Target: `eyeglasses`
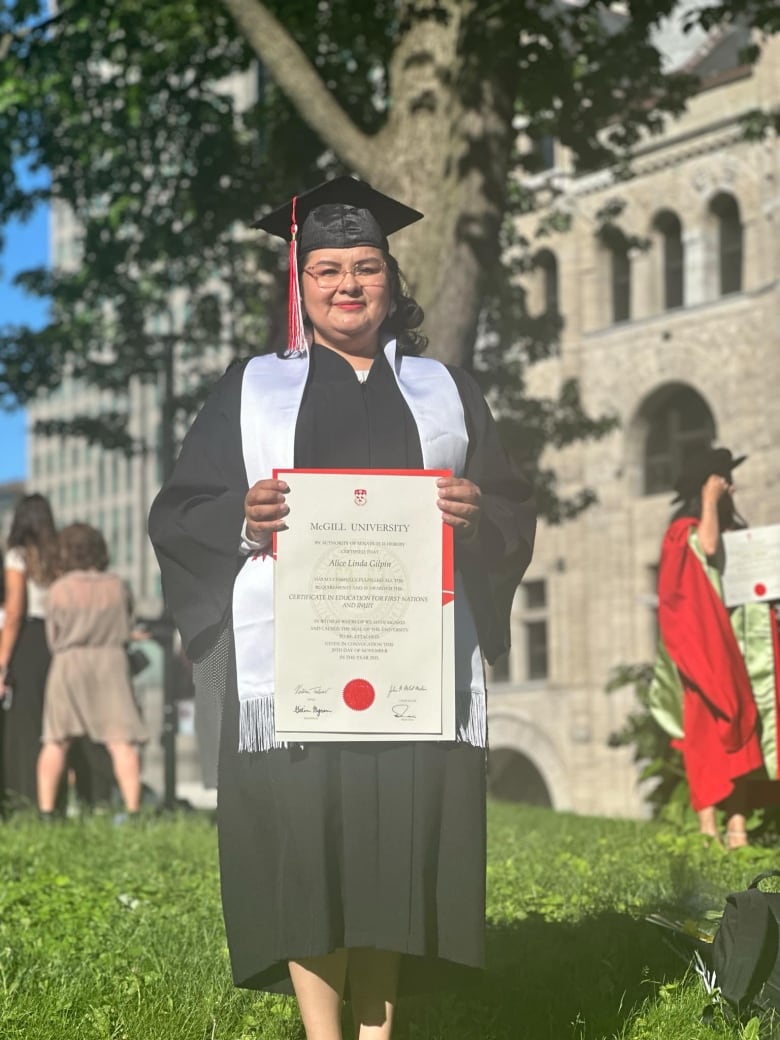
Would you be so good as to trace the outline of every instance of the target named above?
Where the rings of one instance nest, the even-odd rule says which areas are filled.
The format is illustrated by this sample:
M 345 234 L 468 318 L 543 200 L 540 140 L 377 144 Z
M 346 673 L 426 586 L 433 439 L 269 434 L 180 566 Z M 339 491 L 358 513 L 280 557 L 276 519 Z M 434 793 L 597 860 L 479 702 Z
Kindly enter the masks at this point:
M 328 262 L 322 262 L 302 269 L 314 279 L 320 289 L 333 289 L 339 287 L 346 276 L 351 275 L 358 284 L 363 286 L 384 284 L 386 265 L 384 261 L 377 259 L 368 259 L 356 262 L 351 268 L 344 268 Z

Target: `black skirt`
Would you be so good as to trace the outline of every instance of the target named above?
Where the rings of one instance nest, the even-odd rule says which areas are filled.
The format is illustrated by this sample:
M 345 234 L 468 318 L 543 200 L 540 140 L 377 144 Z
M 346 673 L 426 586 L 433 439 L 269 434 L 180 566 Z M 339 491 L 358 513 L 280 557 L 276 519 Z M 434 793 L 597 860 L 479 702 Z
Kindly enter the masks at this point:
M 44 692 L 50 660 L 43 619 L 31 618 L 24 621 L 11 659 L 8 678 L 13 690 L 11 708 L 4 712 L 2 769 L 3 767 L 3 787 L 7 804 L 11 808 L 35 807 L 37 803 L 37 762 L 40 746 Z
M 399 992 L 418 992 L 467 981 L 484 962 L 485 864 L 485 750 L 455 743 L 316 744 L 261 753 L 238 753 L 238 706 L 234 676 L 227 695 L 222 726 L 219 771 L 218 820 L 223 911 L 235 985 L 292 994 L 288 960 L 323 955 L 342 947 L 367 947 L 403 953 Z

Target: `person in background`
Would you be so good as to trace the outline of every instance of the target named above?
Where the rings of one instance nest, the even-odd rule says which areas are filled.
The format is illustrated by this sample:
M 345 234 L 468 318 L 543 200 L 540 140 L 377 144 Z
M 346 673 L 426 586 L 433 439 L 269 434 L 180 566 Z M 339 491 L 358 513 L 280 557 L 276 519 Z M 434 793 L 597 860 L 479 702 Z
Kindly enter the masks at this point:
M 291 329 L 285 350 L 232 366 L 215 388 L 186 438 L 176 467 L 153 505 L 148 528 L 161 566 L 165 597 L 191 660 L 209 660 L 225 700 L 220 737 L 218 820 L 223 908 L 235 983 L 248 988 L 295 994 L 309 1040 L 341 1040 L 342 999 L 348 991 L 358 1040 L 388 1040 L 398 993 L 459 985 L 483 965 L 486 852 L 486 696 L 481 651 L 492 661 L 507 649 L 509 603 L 532 553 L 536 518 L 530 487 L 509 465 L 485 399 L 467 372 L 418 355 L 428 342 L 418 331 L 423 311 L 407 292 L 385 237 L 423 216 L 362 182 L 341 176 L 288 202 L 257 225 L 286 239 L 295 225 L 291 250 Z M 289 465 L 318 469 L 447 469 L 453 476 L 439 478 L 431 507 L 455 533 L 456 740 L 284 744 L 274 732 L 273 637 L 263 620 L 272 616 L 270 541 L 296 507 L 286 481 L 273 479 L 272 470 Z M 252 666 L 262 670 L 261 693 L 245 681 Z
M 44 690 L 49 664 L 49 657 L 44 626 L 48 590 L 57 573 L 58 560 L 57 537 L 51 508 L 45 496 L 35 493 L 23 497 L 16 506 L 7 540 L 4 567 L 5 599 L 5 620 L 0 637 L 0 698 L 10 698 L 10 706 L 4 712 L 3 755 L 3 787 L 9 808 L 34 807 L 37 799 L 36 768 L 41 732 Z
M 108 550 L 100 532 L 86 523 L 74 523 L 63 529 L 59 539 L 61 576 L 50 587 L 45 631 L 53 657 L 45 689 L 42 741 L 38 763 L 38 806 L 43 819 L 54 813 L 57 791 L 64 772 L 69 747 L 74 738 L 85 737 L 108 748 L 114 772 L 128 815 L 139 812 L 141 792 L 139 746 L 149 738 L 133 695 L 127 649 L 133 630 L 133 611 L 129 588 L 118 575 L 108 572 Z
M 658 581 L 660 645 L 650 695 L 651 710 L 682 752 L 692 807 L 697 812 L 701 834 L 719 841 L 718 810 L 726 816 L 725 844 L 729 849 L 747 845 L 746 816 L 751 804 L 750 780 L 778 777 L 776 690 L 780 687 L 780 651 L 775 615 L 768 603 L 750 603 L 728 610 L 722 600 L 721 578 L 724 562 L 723 533 L 748 526 L 735 506 L 733 472 L 746 456 L 733 457 L 727 448 L 710 448 L 690 457 L 676 485 L 679 506 L 663 539 Z

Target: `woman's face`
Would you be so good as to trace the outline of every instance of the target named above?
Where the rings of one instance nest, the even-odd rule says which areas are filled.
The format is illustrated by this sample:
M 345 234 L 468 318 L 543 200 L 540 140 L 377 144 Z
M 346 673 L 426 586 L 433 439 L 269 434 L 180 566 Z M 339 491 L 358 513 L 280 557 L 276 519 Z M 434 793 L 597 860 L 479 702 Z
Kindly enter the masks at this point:
M 389 277 L 382 250 L 369 246 L 357 246 L 352 248 L 320 249 L 311 251 L 305 258 L 301 278 L 302 298 L 305 311 L 314 329 L 315 341 L 343 353 L 354 356 L 373 357 L 378 348 L 378 331 L 388 312 L 391 298 Z

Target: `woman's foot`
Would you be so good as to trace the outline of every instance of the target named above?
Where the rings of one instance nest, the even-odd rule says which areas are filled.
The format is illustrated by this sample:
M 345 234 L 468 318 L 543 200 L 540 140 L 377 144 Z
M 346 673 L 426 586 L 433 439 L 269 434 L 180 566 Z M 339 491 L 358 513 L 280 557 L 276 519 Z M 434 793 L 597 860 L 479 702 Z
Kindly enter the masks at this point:
M 726 848 L 729 850 L 749 846 L 747 831 L 743 829 L 727 829 L 726 834 Z

